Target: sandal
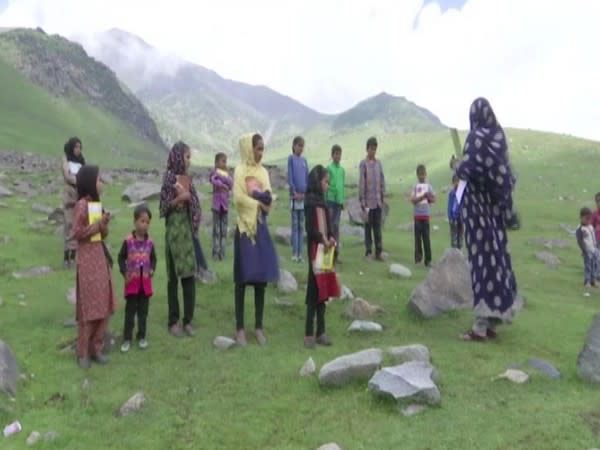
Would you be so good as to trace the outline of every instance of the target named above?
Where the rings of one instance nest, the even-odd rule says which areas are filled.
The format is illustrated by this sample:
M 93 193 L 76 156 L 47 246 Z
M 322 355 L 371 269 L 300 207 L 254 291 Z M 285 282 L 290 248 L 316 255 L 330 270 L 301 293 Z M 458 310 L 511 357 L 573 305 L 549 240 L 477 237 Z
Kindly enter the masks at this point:
M 488 337 L 476 334 L 475 332 L 471 330 L 461 335 L 461 339 L 464 341 L 481 342 L 486 341 Z
M 486 332 L 486 334 L 487 338 L 491 339 L 495 339 L 497 336 L 497 332 L 493 330 L 488 328 Z

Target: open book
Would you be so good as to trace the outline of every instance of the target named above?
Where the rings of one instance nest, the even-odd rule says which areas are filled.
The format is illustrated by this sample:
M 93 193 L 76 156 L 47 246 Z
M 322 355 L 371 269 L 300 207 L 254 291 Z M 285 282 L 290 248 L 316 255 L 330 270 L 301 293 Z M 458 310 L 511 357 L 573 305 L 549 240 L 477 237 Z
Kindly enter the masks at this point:
M 88 202 L 88 220 L 90 225 L 101 220 L 102 218 L 102 204 L 99 202 Z M 90 242 L 97 242 L 102 240 L 101 233 L 97 233 L 90 237 Z

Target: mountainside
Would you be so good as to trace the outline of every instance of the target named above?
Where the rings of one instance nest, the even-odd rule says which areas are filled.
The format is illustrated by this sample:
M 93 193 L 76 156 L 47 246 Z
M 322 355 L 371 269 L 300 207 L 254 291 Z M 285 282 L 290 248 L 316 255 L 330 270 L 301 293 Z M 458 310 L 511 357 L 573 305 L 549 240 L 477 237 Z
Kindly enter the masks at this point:
M 56 96 L 83 100 L 107 111 L 128 124 L 135 134 L 158 146 L 164 146 L 156 125 L 141 102 L 123 87 L 112 71 L 103 64 L 89 57 L 82 46 L 57 35 L 49 36 L 41 30 L 15 29 L 0 34 L 0 56 L 14 67 L 29 80 Z
M 235 150 L 240 133 L 257 130 L 262 131 L 269 142 L 277 142 L 316 124 L 325 119 L 325 115 L 321 114 L 290 98 L 264 86 L 255 86 L 223 78 L 214 71 L 159 52 L 138 37 L 117 29 L 113 29 L 103 33 L 99 33 L 90 38 L 75 36 L 85 47 L 90 54 L 112 68 L 117 74 L 150 110 L 159 127 L 162 136 L 168 143 L 182 137 L 203 152 L 226 151 Z

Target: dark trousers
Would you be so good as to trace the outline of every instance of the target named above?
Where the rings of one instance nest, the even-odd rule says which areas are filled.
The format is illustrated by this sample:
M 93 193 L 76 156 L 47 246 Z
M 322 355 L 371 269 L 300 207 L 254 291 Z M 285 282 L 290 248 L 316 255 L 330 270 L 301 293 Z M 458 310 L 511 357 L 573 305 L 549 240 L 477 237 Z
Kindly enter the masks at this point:
M 464 230 L 464 226 L 462 222 L 450 221 L 450 225 L 451 247 L 454 248 L 461 249 L 463 240 Z
M 424 248 L 425 257 L 424 261 L 426 265 L 430 265 L 432 257 L 431 253 L 430 234 L 430 225 L 429 220 L 415 220 L 414 225 L 415 247 L 415 263 L 420 263 L 423 258 L 423 250 Z
M 318 337 L 325 333 L 325 322 L 326 302 L 318 303 L 318 289 L 314 275 L 309 271 L 309 279 L 307 284 L 306 299 L 306 313 L 305 332 L 305 336 L 314 336 L 314 326 L 315 316 L 316 314 L 317 330 L 316 337 Z
M 372 253 L 373 238 L 375 242 L 375 250 L 376 256 L 380 256 L 382 252 L 382 237 L 381 232 L 382 212 L 381 208 L 369 209 L 367 221 L 365 224 L 365 238 L 366 254 L 369 255 Z
M 328 201 L 327 204 L 330 217 L 330 223 L 332 231 L 334 238 L 338 244 L 335 249 L 335 253 L 336 259 L 339 255 L 340 240 L 339 238 L 341 214 L 342 209 L 342 205 L 334 202 Z
M 136 314 L 137 315 L 138 327 L 138 331 L 136 337 L 137 340 L 146 339 L 146 325 L 149 307 L 149 298 L 142 293 L 141 293 L 136 296 L 132 296 L 126 297 L 124 328 L 123 339 L 131 342 L 135 321 Z
M 213 220 L 212 243 L 212 257 L 216 260 L 221 260 L 225 258 L 226 243 L 228 223 L 228 211 L 217 211 L 213 210 Z
M 255 329 L 263 329 L 263 319 L 266 283 L 257 283 L 253 284 L 254 288 L 255 312 Z M 244 329 L 244 316 L 245 290 L 247 285 L 243 284 L 235 284 L 235 305 L 236 327 L 237 330 Z
M 168 266 L 170 269 L 168 275 L 167 289 L 168 305 L 168 327 L 178 323 L 180 316 L 180 311 L 178 297 L 178 284 L 179 280 L 175 272 L 175 265 L 173 261 Z M 181 282 L 183 293 L 183 305 L 184 309 L 183 324 L 184 326 L 190 323 L 193 318 L 195 306 L 195 279 L 193 275 L 192 277 L 181 278 Z M 167 257 L 173 258 L 169 251 Z

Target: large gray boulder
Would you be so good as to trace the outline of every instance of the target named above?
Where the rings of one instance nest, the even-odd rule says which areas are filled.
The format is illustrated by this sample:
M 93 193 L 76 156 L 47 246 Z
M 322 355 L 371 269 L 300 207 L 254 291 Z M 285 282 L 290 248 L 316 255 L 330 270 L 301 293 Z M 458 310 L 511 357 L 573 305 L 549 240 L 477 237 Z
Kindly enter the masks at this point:
M 441 400 L 441 394 L 435 382 L 437 378 L 437 373 L 434 367 L 427 362 L 417 361 L 413 361 L 398 366 L 390 367 L 386 367 L 378 371 L 370 380 L 368 385 L 369 391 L 376 395 L 391 397 L 398 402 L 417 402 L 431 404 L 439 404 Z
M 380 368 L 383 358 L 383 351 L 380 349 L 373 348 L 339 357 L 323 365 L 319 373 L 319 381 L 322 386 L 341 386 L 356 380 L 366 379 L 372 376 L 375 371 Z
M 396 364 L 401 364 L 406 362 L 415 361 L 430 362 L 430 350 L 426 346 L 419 344 L 390 347 L 387 350 L 387 354 L 393 359 Z
M 424 318 L 430 318 L 450 310 L 470 308 L 473 304 L 473 296 L 469 264 L 465 256 L 457 249 L 447 249 L 443 256 L 430 270 L 425 281 L 418 286 L 412 291 L 409 302 L 409 306 Z
M 289 246 L 291 246 L 291 240 L 292 234 L 291 227 L 277 227 L 274 234 L 276 242 L 282 245 Z
M 0 393 L 4 393 L 14 397 L 16 395 L 17 383 L 19 372 L 17 361 L 9 346 L 4 341 L 0 340 Z
M 287 294 L 294 292 L 298 290 L 298 285 L 297 281 L 293 275 L 288 271 L 280 269 L 280 274 L 277 286 L 279 291 L 282 293 Z
M 577 372 L 579 377 L 591 383 L 600 384 L 600 314 L 596 314 L 593 319 L 587 334 L 586 340 L 577 360 Z
M 161 189 L 161 185 L 159 184 L 147 182 L 140 182 L 139 181 L 128 186 L 122 194 L 122 200 L 130 203 L 134 203 L 158 199 L 160 196 Z
M 2 185 L 0 185 L 0 197 L 8 197 L 13 195 L 13 193 Z
M 364 226 L 364 216 L 363 211 L 361 207 L 359 199 L 356 196 L 347 200 L 345 204 L 345 208 L 348 213 L 349 220 L 351 224 L 360 226 Z M 389 205 L 385 202 L 382 212 L 382 223 L 384 222 L 389 212 Z

